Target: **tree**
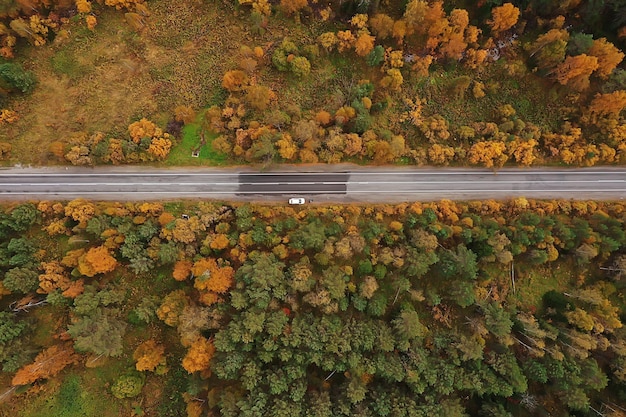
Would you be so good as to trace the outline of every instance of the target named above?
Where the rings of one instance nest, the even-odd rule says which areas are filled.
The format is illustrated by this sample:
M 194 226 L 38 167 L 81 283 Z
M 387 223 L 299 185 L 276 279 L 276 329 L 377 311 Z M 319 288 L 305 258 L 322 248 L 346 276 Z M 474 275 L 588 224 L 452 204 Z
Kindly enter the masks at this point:
M 616 118 L 626 107 L 626 91 L 622 90 L 619 90 L 611 93 L 603 94 L 598 93 L 591 102 L 588 109 L 592 122 L 597 122 L 599 118 Z
M 37 262 L 34 256 L 37 249 L 31 240 L 24 238 L 11 238 L 8 245 L 6 247 L 8 253 L 4 253 L 4 257 L 0 258 L 0 262 L 6 266 L 25 267 L 31 267 L 35 266 Z
M 14 376 L 11 383 L 14 386 L 30 384 L 41 379 L 48 379 L 56 375 L 60 372 L 67 366 L 78 362 L 78 357 L 72 348 L 71 344 L 66 343 L 51 346 L 38 354 L 33 363 L 21 368 Z
M 486 319 L 485 323 L 488 330 L 499 338 L 504 338 L 509 335 L 513 324 L 507 311 L 497 304 L 492 302 L 488 304 L 483 308 Z
M 384 39 L 389 38 L 392 34 L 394 21 L 389 15 L 378 13 L 380 14 L 376 14 L 367 20 L 373 33 L 380 39 Z
M 24 268 L 13 268 L 6 273 L 2 283 L 5 288 L 12 292 L 17 292 L 26 294 L 36 289 L 39 284 L 39 277 L 38 273 L 30 269 Z
M 230 92 L 234 92 L 241 91 L 245 89 L 249 82 L 248 76 L 244 72 L 240 70 L 230 70 L 225 73 L 223 77 L 222 86 Z
M 307 76 L 310 74 L 311 66 L 309 60 L 305 57 L 299 56 L 294 58 L 290 61 L 290 65 L 289 67 L 292 73 L 298 77 L 302 78 Z
M 192 268 L 192 271 L 195 277 L 194 287 L 200 290 L 204 290 L 220 294 L 226 293 L 233 284 L 234 272 L 233 268 L 227 265 L 219 266 L 214 258 L 206 258 L 195 262 Z
M 199 337 L 192 345 L 183 359 L 182 364 L 183 368 L 189 373 L 200 371 L 205 371 L 209 369 L 209 366 L 215 352 L 215 348 L 213 342 L 203 337 Z
M 83 199 L 77 199 L 69 202 L 65 207 L 64 212 L 65 216 L 69 216 L 74 220 L 78 222 L 81 228 L 85 228 L 87 225 L 87 221 L 93 217 L 96 213 L 96 208 L 94 204 Z
M 606 38 L 601 38 L 594 41 L 587 53 L 589 55 L 597 58 L 598 66 L 595 74 L 602 79 L 606 80 L 620 63 L 626 55 L 622 52 L 610 42 L 607 41 Z
M 110 356 L 120 356 L 123 351 L 123 338 L 126 328 L 126 324 L 115 317 L 112 311 L 99 308 L 89 316 L 80 317 L 76 322 L 68 326 L 68 332 L 75 341 L 74 345 L 77 350 L 91 352 L 97 355 Z
M 20 205 L 13 209 L 10 214 L 11 222 L 11 228 L 18 232 L 22 232 L 27 230 L 34 224 L 40 221 L 40 214 L 36 207 L 32 204 L 29 203 Z
M 176 121 L 182 122 L 186 124 L 192 123 L 196 118 L 196 114 L 193 109 L 189 106 L 183 105 L 178 105 L 174 110 L 174 117 Z
M 384 48 L 380 45 L 376 45 L 368 54 L 366 57 L 366 61 L 368 65 L 372 67 L 380 65 L 384 60 L 385 52 Z
M 393 91 L 397 91 L 401 89 L 400 88 L 404 80 L 402 75 L 399 69 L 395 68 L 391 68 L 386 71 L 387 75 L 381 79 L 381 84 L 384 88 L 388 88 Z
M 511 3 L 504 3 L 503 5 L 492 9 L 492 20 L 488 21 L 494 36 L 499 36 L 498 35 L 514 26 L 517 22 L 520 15 L 520 10 Z
M 281 8 L 286 14 L 291 15 L 297 12 L 304 8 L 308 5 L 308 0 L 281 0 L 280 3 Z
M 555 72 L 555 77 L 560 84 L 568 86 L 577 91 L 583 91 L 587 89 L 590 83 L 589 78 L 594 71 L 599 68 L 598 59 L 593 56 L 589 56 L 585 54 L 574 56 L 568 56 L 565 61 L 557 65 Z
M 544 69 L 549 69 L 554 67 L 565 59 L 566 46 L 569 38 L 569 33 L 563 29 L 552 29 L 545 34 L 539 36 L 529 47 L 530 53 L 539 68 Z
M 468 153 L 469 162 L 473 164 L 482 164 L 488 168 L 497 168 L 503 166 L 506 161 L 507 161 L 508 157 L 505 152 L 506 150 L 506 143 L 499 141 L 481 141 L 473 143 Z
M 568 55 L 572 55 L 587 54 L 594 42 L 592 34 L 587 34 L 575 32 L 571 34 L 570 39 L 567 45 L 567 51 Z
M 89 249 L 89 251 L 80 257 L 78 263 L 78 269 L 84 276 L 92 277 L 97 274 L 111 272 L 117 267 L 117 260 L 112 257 L 108 249 L 104 246 L 100 246 Z
M 159 368 L 163 369 L 166 365 L 165 348 L 161 345 L 157 344 L 154 340 L 151 339 L 144 342 L 136 348 L 133 354 L 133 358 L 136 362 L 136 369 L 139 371 L 148 371 L 155 372 Z
M 193 263 L 191 261 L 184 259 L 186 260 L 181 260 L 177 261 L 174 267 L 173 274 L 172 273 L 173 278 L 177 281 L 183 281 L 187 279 L 190 275 Z
M 395 330 L 400 340 L 408 342 L 416 338 L 423 338 L 428 333 L 428 329 L 420 322 L 418 313 L 411 309 L 403 309 L 397 318 L 392 321 Z M 408 349 L 408 343 L 404 346 Z
M 274 94 L 270 88 L 256 84 L 249 86 L 245 88 L 245 98 L 248 103 L 255 109 L 261 111 L 266 110 L 270 103 L 270 101 Z
M 510 153 L 515 159 L 517 163 L 523 166 L 531 166 L 535 159 L 536 159 L 535 148 L 539 143 L 534 139 L 526 140 L 520 140 L 516 139 L 507 144 Z
M 2 311 L 0 314 L 0 345 L 5 345 L 20 336 L 27 327 L 27 324 L 23 321 L 16 320 L 16 316 L 10 313 Z
M 443 165 L 447 165 L 451 162 L 455 155 L 454 148 L 445 145 L 433 144 L 428 150 L 428 157 L 430 161 L 435 164 Z
M 158 137 L 152 139 L 148 148 L 148 153 L 153 156 L 158 160 L 164 160 L 168 156 L 172 146 L 172 142 L 169 138 L 165 137 Z
M 356 41 L 354 47 L 355 47 L 355 51 L 359 56 L 364 57 L 368 55 L 374 48 L 375 38 L 368 33 L 364 31 L 361 32 Z
M 160 306 L 157 310 L 157 315 L 159 319 L 165 322 L 168 326 L 177 327 L 179 317 L 182 312 L 189 304 L 189 300 L 185 294 L 184 290 L 177 290 L 171 292 L 164 297 Z

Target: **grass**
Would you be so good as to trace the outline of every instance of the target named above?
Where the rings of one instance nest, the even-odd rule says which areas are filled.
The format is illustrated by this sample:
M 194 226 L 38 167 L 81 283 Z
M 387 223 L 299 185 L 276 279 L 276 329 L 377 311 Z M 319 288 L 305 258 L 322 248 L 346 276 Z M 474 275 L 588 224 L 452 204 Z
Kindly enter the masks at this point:
M 68 76 L 72 80 L 76 80 L 87 74 L 91 70 L 88 66 L 81 64 L 76 55 L 73 51 L 67 50 L 61 50 L 51 57 L 51 66 L 55 73 Z
M 60 385 L 50 387 L 39 396 L 31 400 L 21 417 L 111 417 L 120 415 L 118 406 L 116 406 L 117 402 L 113 402 L 98 392 L 91 389 L 84 379 L 74 374 L 68 374 Z
M 181 143 L 175 146 L 170 153 L 165 163 L 172 166 L 187 165 L 205 165 L 218 166 L 227 164 L 227 156 L 212 149 L 212 142 L 218 135 L 210 131 L 205 134 L 206 143 L 200 147 L 198 157 L 192 157 L 192 152 L 196 151 L 200 145 L 201 141 L 199 132 L 200 126 L 194 123 L 184 126 L 182 133 L 182 139 Z
M 556 260 L 553 264 L 539 266 L 523 271 L 516 270 L 516 290 L 515 294 L 511 291 L 508 296 L 524 310 L 536 308 L 540 307 L 542 298 L 545 293 L 551 290 L 560 291 L 564 291 L 568 288 L 572 288 L 572 281 L 576 278 L 572 275 L 575 268 L 570 262 L 560 261 Z
M 482 74 L 466 70 L 460 67 L 448 69 L 434 67 L 430 76 L 426 79 L 415 80 L 410 87 L 417 96 L 427 100 L 423 114 L 426 116 L 439 113 L 448 120 L 451 129 L 479 121 L 499 121 L 496 115 L 497 109 L 505 104 L 511 104 L 516 111 L 517 116 L 526 122 L 531 122 L 543 128 L 556 129 L 561 115 L 558 108 L 558 102 L 559 98 L 547 81 L 533 74 L 529 74 L 515 78 L 509 75 L 504 67 L 504 63 L 498 62 L 486 68 Z M 486 97 L 475 99 L 472 94 L 472 83 L 463 97 L 453 97 L 450 92 L 450 87 L 454 79 L 465 75 L 470 76 L 473 81 L 482 81 L 485 86 Z

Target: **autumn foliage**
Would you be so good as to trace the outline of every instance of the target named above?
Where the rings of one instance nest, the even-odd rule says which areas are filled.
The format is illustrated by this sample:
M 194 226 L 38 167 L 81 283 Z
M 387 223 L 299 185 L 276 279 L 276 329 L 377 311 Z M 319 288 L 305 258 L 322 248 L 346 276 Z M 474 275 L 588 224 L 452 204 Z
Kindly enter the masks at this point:
M 492 32 L 496 35 L 509 29 L 514 26 L 517 22 L 519 18 L 520 14 L 520 10 L 511 3 L 504 3 L 502 6 L 496 7 L 492 9 L 492 19 L 488 23 L 490 24 Z
M 218 295 L 226 293 L 233 284 L 234 276 L 234 269 L 227 265 L 219 265 L 215 259 L 211 258 L 205 258 L 195 262 L 192 268 L 192 271 L 195 278 L 194 287 L 201 291 L 203 303 L 210 305 L 218 300 Z
M 99 246 L 88 250 L 85 254 L 80 257 L 78 261 L 78 269 L 84 276 L 92 277 L 97 274 L 105 273 L 113 271 L 118 265 L 117 260 L 112 256 L 107 248 L 103 246 Z
M 63 343 L 51 346 L 38 354 L 33 363 L 23 367 L 16 373 L 11 382 L 12 386 L 25 385 L 30 384 L 38 380 L 51 378 L 59 373 L 69 365 L 77 362 L 78 358 L 73 349 L 71 343 Z
M 175 263 L 173 272 L 172 277 L 177 281 L 183 281 L 187 279 L 190 275 L 192 266 L 192 262 L 188 260 L 180 260 Z
M 204 371 L 208 370 L 212 358 L 215 352 L 215 348 L 212 341 L 200 336 L 196 341 L 192 343 L 187 353 L 182 361 L 183 368 L 189 373 Z
M 133 356 L 136 362 L 136 369 L 139 371 L 149 371 L 154 372 L 159 366 L 164 368 L 166 364 L 165 349 L 162 345 L 156 344 L 158 343 L 151 339 L 144 342 L 135 349 Z

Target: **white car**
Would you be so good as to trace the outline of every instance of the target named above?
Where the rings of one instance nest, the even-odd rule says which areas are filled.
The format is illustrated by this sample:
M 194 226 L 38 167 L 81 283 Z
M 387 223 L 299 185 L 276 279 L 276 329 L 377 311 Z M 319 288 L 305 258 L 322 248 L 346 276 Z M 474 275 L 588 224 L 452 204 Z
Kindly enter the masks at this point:
M 290 205 L 300 205 L 305 204 L 305 199 L 303 198 L 290 198 L 288 202 L 289 202 Z

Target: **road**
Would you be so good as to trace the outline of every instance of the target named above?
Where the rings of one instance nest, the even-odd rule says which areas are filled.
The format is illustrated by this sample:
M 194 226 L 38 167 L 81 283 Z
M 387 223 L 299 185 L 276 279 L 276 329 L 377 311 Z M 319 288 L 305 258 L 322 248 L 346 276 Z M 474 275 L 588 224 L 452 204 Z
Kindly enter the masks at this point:
M 13 168 L 0 170 L 0 199 L 11 200 L 88 198 L 92 199 L 129 201 L 204 198 L 246 201 L 284 201 L 289 197 L 304 197 L 319 202 L 379 202 L 422 201 L 446 198 L 456 200 L 495 198 L 499 199 L 520 196 L 532 198 L 601 199 L 621 199 L 626 197 L 626 169 L 609 167 L 582 169 L 501 169 L 495 173 L 491 170 L 475 169 L 372 167 L 360 167 L 352 165 L 298 167 L 292 166 L 260 172 L 247 168 L 158 169 L 141 167 L 61 168 Z

